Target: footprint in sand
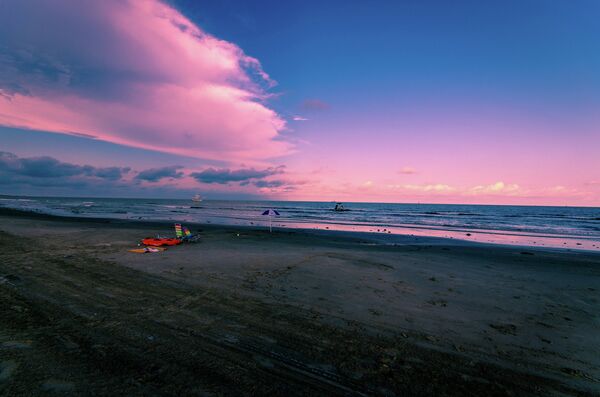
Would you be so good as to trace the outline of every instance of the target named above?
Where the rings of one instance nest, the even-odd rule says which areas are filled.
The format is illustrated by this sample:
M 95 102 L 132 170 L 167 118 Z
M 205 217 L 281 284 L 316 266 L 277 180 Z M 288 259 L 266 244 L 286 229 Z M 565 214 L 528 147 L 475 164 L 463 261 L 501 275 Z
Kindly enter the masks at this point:
M 538 338 L 543 342 L 548 344 L 552 344 L 553 343 L 549 340 L 538 335 Z
M 490 327 L 503 334 L 508 335 L 516 335 L 516 329 L 517 327 L 513 324 L 489 324 Z
M 438 305 L 442 307 L 446 307 L 448 303 L 446 300 L 441 300 L 442 299 L 438 300 L 430 300 L 425 303 L 427 303 L 434 306 L 438 306 Z
M 254 360 L 261 366 L 267 368 L 273 368 L 274 366 L 273 362 L 267 358 L 258 355 L 254 355 L 256 356 L 253 356 Z
M 3 382 L 9 379 L 12 375 L 18 366 L 18 364 L 13 360 L 8 360 L 0 362 L 0 382 Z
M 4 342 L 0 345 L 2 348 L 13 349 L 23 349 L 30 348 L 31 346 L 30 342 L 26 341 L 8 341 Z
M 46 391 L 59 392 L 68 392 L 73 391 L 75 387 L 73 383 L 61 380 L 53 379 L 49 379 L 42 383 L 42 389 Z

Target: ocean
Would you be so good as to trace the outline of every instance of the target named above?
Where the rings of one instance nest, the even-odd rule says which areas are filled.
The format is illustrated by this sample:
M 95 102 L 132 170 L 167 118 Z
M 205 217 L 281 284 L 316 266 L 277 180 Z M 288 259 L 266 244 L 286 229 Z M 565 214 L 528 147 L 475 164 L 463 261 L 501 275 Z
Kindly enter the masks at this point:
M 109 218 L 140 220 L 153 220 L 265 227 L 272 221 L 274 228 L 327 229 L 331 230 L 441 237 L 499 244 L 554 247 L 577 249 L 600 250 L 600 208 L 580 207 L 418 204 L 372 203 L 344 203 L 347 212 L 332 211 L 336 203 L 328 202 L 257 201 L 206 200 L 199 203 L 178 199 L 127 199 L 115 198 L 31 197 L 0 196 L 0 207 L 10 208 L 62 216 Z M 262 215 L 263 211 L 272 208 L 281 214 L 270 219 Z

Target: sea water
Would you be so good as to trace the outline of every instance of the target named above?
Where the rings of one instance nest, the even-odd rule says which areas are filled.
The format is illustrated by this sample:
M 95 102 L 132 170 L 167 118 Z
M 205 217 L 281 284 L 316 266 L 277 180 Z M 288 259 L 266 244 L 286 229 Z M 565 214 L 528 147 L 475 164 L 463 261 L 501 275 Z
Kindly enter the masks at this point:
M 178 199 L 145 199 L 0 196 L 0 207 L 4 207 L 64 216 L 150 220 L 264 227 L 271 221 L 276 228 L 322 229 L 378 233 L 382 234 L 444 237 L 479 242 L 600 250 L 600 208 L 583 207 L 422 204 L 372 203 L 343 203 L 349 211 L 339 212 L 333 210 L 335 203 L 329 202 L 257 201 L 206 200 L 199 203 Z M 280 215 L 271 218 L 261 215 L 266 209 L 277 209 Z

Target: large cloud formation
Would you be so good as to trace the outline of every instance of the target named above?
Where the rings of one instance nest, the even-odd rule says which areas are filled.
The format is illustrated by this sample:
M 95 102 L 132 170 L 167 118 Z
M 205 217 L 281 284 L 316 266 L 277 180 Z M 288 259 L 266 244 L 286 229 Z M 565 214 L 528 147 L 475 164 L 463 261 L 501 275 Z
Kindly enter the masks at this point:
M 268 97 L 267 91 L 274 83 L 263 70 L 258 60 L 247 55 L 236 45 L 207 34 L 175 9 L 157 0 L 114 0 L 92 1 L 66 0 L 41 0 L 31 1 L 7 0 L 0 3 L 0 125 L 84 136 L 130 146 L 196 157 L 234 161 L 262 160 L 288 153 L 291 146 L 280 139 L 280 133 L 285 127 L 285 120 L 263 103 Z

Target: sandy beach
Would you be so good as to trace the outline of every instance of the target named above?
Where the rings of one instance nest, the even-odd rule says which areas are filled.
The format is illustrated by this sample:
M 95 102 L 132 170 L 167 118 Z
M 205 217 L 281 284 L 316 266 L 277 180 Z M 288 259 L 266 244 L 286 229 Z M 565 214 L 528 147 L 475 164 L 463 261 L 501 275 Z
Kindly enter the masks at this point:
M 200 242 L 181 245 L 160 253 L 136 254 L 128 252 L 142 237 L 174 234 L 168 223 L 64 218 L 0 210 L 0 395 L 45 395 L 52 392 L 76 395 L 305 395 L 528 396 L 598 395 L 600 388 L 600 254 L 593 252 L 488 245 L 425 237 L 396 237 L 393 243 L 367 233 L 305 232 L 197 225 L 190 228 L 201 235 Z

